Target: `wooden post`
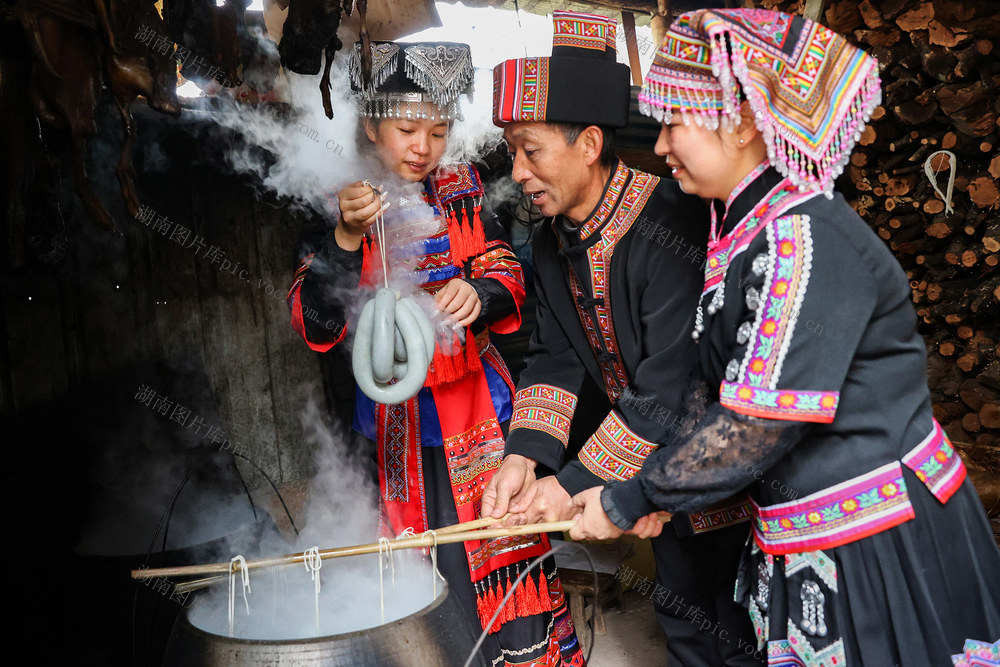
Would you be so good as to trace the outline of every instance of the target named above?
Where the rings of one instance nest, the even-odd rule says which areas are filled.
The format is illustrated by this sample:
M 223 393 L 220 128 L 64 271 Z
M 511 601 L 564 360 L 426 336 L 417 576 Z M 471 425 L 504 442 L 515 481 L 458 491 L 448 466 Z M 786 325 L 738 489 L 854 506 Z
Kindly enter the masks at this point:
M 825 10 L 826 0 L 807 0 L 803 12 L 803 16 L 818 23 L 822 23 L 823 14 Z
M 626 11 L 622 11 L 622 20 L 625 33 L 625 39 L 633 81 L 633 85 L 641 87 L 643 75 L 638 51 L 634 15 L 630 12 Z
M 658 48 L 662 44 L 666 31 L 672 22 L 672 16 L 669 0 L 657 0 L 658 8 L 657 13 L 653 15 L 650 25 L 655 47 Z

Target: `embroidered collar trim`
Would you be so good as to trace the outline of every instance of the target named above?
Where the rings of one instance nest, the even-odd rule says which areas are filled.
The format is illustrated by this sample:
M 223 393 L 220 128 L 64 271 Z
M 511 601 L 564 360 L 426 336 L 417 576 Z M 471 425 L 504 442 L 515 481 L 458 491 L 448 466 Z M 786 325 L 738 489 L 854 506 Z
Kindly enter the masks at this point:
M 586 241 L 588 236 L 601 229 L 611 218 L 614 211 L 621 200 L 621 196 L 633 172 L 623 162 L 619 161 L 606 187 L 601 202 L 590 216 L 579 228 L 579 237 L 581 241 Z
M 717 211 L 714 205 L 711 208 L 711 228 L 709 238 L 709 250 L 714 249 L 721 241 L 722 229 L 724 226 L 724 222 L 728 215 L 732 204 L 747 188 L 752 183 L 758 179 L 770 167 L 769 163 L 765 160 L 758 165 L 752 170 L 738 183 L 730 194 L 725 203 L 723 218 L 723 225 L 721 228 L 717 223 Z

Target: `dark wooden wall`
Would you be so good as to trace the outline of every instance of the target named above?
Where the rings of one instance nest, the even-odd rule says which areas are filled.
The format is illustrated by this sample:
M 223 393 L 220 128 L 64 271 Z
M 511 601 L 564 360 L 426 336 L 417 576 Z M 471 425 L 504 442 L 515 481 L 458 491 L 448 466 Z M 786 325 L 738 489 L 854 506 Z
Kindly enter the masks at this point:
M 24 219 L 7 218 L 3 238 L 19 240 L 4 247 L 0 287 L 0 406 L 4 419 L 16 424 L 49 407 L 72 405 L 96 392 L 105 392 L 108 411 L 149 411 L 192 436 L 198 427 L 209 443 L 242 451 L 278 482 L 298 480 L 309 474 L 311 455 L 304 442 L 300 414 L 309 396 L 323 402 L 317 359 L 290 328 L 284 298 L 296 265 L 295 249 L 304 219 L 269 196 L 260 196 L 250 178 L 230 173 L 220 155 L 231 138 L 197 116 L 172 120 L 139 107 L 136 162 L 144 213 L 137 221 L 126 214 L 113 172 L 119 128 L 112 116 L 102 115 L 102 137 L 92 145 L 91 168 L 99 196 L 118 222 L 120 236 L 100 229 L 85 218 L 71 188 L 72 174 L 67 163 L 37 169 L 55 187 L 30 191 Z M 134 397 L 143 386 L 173 403 L 163 415 Z M 178 407 L 191 411 L 183 425 Z M 188 377 L 188 385 L 176 384 L 181 375 Z
M 305 484 L 312 476 L 315 449 L 300 418 L 311 399 L 328 418 L 318 357 L 291 329 L 284 297 L 297 264 L 296 246 L 307 217 L 258 192 L 251 177 L 232 173 L 221 155 L 232 138 L 197 113 L 171 119 L 138 107 L 135 164 L 144 212 L 139 221 L 126 213 L 113 171 L 121 139 L 119 120 L 107 106 L 100 111 L 100 138 L 92 143 L 89 167 L 99 197 L 118 223 L 120 236 L 100 229 L 87 218 L 73 190 L 73 172 L 63 136 L 47 131 L 42 135 L 53 164 L 33 157 L 40 145 L 33 119 L 2 103 L 4 117 L 0 171 L 0 439 L 6 455 L 0 487 L 6 534 L 38 550 L 36 566 L 59 577 L 14 577 L 9 593 L 20 602 L 16 635 L 50 642 L 34 619 L 53 613 L 72 620 L 54 654 L 73 652 L 73 664 L 154 664 L 182 602 L 128 579 L 130 568 L 224 560 L 240 552 L 248 558 L 264 556 L 259 536 L 289 525 L 262 470 L 278 486 L 299 526 Z M 17 102 L 3 86 L 10 80 L 0 58 L 0 102 Z M 184 230 L 190 230 L 186 243 L 177 242 Z

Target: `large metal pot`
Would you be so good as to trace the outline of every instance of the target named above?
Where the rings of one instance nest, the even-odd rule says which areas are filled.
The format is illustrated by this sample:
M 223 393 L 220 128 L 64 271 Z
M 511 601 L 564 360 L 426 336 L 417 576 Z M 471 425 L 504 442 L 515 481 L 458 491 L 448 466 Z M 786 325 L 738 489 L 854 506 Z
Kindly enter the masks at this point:
M 430 665 L 463 665 L 474 645 L 478 636 L 454 597 L 449 595 L 447 586 L 442 583 L 442 592 L 430 605 L 410 615 L 389 623 L 360 631 L 315 638 L 290 640 L 252 640 L 233 638 L 208 632 L 191 624 L 189 608 L 178 618 L 168 644 L 164 663 L 165 667 L 211 667 L 278 666 L 423 667 Z M 473 664 L 485 665 L 478 657 Z

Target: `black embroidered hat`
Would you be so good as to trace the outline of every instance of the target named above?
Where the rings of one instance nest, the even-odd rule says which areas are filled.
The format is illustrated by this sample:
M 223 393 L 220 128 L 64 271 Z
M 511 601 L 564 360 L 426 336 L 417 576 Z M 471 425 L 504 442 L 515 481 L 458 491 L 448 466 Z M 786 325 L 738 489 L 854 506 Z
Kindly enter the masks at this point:
M 592 124 L 620 128 L 628 124 L 630 79 L 628 67 L 616 61 L 616 21 L 608 17 L 558 10 L 553 12 L 553 44 L 551 57 L 532 57 L 507 60 L 494 67 L 494 124 L 501 127 L 514 122 L 559 122 Z
M 371 41 L 371 84 L 366 88 L 362 82 L 361 62 L 362 44 L 358 41 L 348 57 L 348 71 L 352 89 L 360 95 L 360 111 L 363 116 L 378 118 L 441 118 L 447 120 L 462 119 L 458 99 L 461 94 L 472 95 L 474 74 L 470 48 L 467 44 L 444 42 L 405 43 L 388 41 Z M 429 103 L 433 107 L 430 113 L 420 107 L 422 103 Z

